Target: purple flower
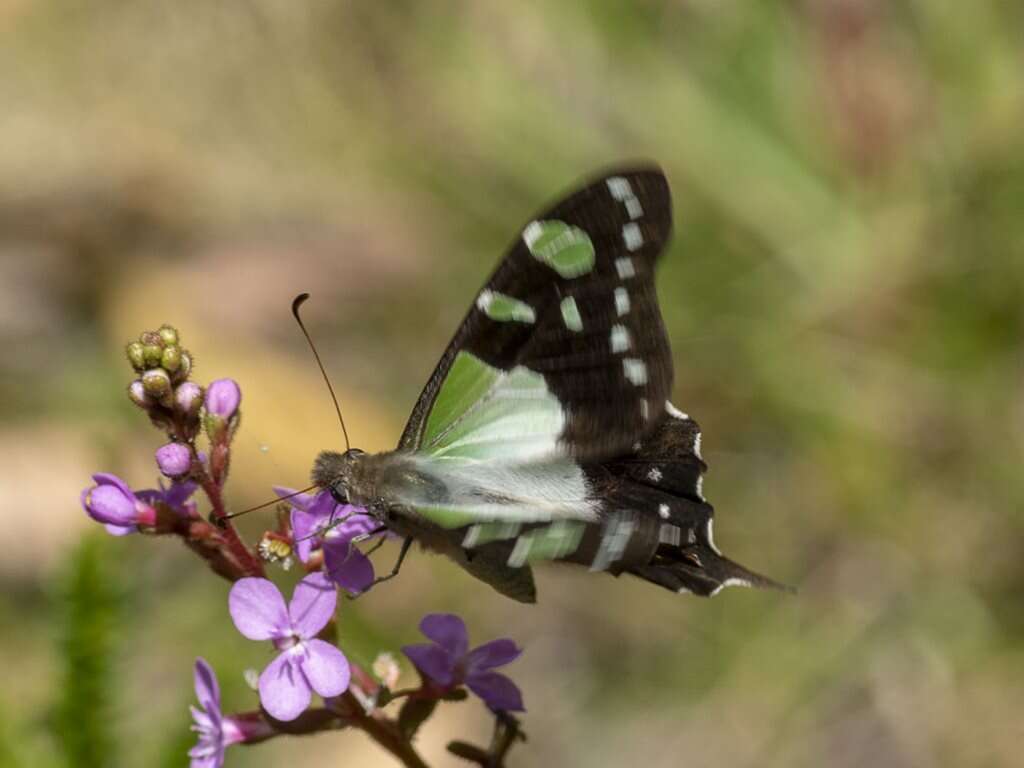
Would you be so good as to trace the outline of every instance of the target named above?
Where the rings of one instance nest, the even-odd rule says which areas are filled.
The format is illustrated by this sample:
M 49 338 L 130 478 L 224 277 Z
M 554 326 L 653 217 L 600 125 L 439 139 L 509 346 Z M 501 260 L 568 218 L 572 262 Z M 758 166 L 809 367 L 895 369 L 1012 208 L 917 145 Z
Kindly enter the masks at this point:
M 192 730 L 198 732 L 198 742 L 189 752 L 190 768 L 220 768 L 223 763 L 225 750 L 228 746 L 245 741 L 247 737 L 246 730 L 241 722 L 229 717 L 224 717 L 221 712 L 219 686 L 213 670 L 204 659 L 197 657 L 194 674 L 194 684 L 196 695 L 200 708 L 191 707 L 193 722 Z
M 157 449 L 155 456 L 158 467 L 161 473 L 172 478 L 186 475 L 191 468 L 192 459 L 190 449 L 184 443 L 171 442 Z
M 229 594 L 229 610 L 236 627 L 245 637 L 255 640 L 271 640 L 281 653 L 264 669 L 259 678 L 258 689 L 263 707 L 273 718 L 284 721 L 293 720 L 309 706 L 312 691 L 324 697 L 338 696 L 348 688 L 350 676 L 349 662 L 337 647 L 316 638 L 316 634 L 329 622 L 334 613 L 337 597 L 336 589 L 321 572 L 307 575 L 296 587 L 291 602 L 286 606 L 282 595 L 273 583 L 263 578 L 243 578 L 235 583 Z
M 205 403 L 207 413 L 226 421 L 234 415 L 240 405 L 241 393 L 238 385 L 233 379 L 219 379 L 209 385 L 206 392 Z
M 104 525 L 112 535 L 123 535 L 136 531 L 139 524 L 152 525 L 156 523 L 156 511 L 153 506 L 132 492 L 127 483 L 115 475 L 107 473 L 98 473 L 93 475 L 95 485 L 82 491 L 81 498 L 82 506 L 90 517 Z
M 375 574 L 372 562 L 353 543 L 353 539 L 375 532 L 381 527 L 380 522 L 361 507 L 337 504 L 328 491 L 315 494 L 300 494 L 287 500 L 292 507 L 291 516 L 292 533 L 297 555 L 302 562 L 307 562 L 314 549 L 322 548 L 326 570 L 331 580 L 352 594 L 360 594 L 374 582 Z M 289 489 L 277 487 L 274 491 L 283 497 L 294 492 Z
M 511 639 L 505 638 L 494 640 L 470 650 L 466 626 L 461 618 L 452 614 L 427 614 L 420 623 L 420 629 L 433 643 L 403 646 L 402 650 L 424 676 L 444 688 L 450 688 L 464 684 L 494 711 L 525 711 L 520 690 L 507 676 L 491 670 L 514 661 L 522 652 Z

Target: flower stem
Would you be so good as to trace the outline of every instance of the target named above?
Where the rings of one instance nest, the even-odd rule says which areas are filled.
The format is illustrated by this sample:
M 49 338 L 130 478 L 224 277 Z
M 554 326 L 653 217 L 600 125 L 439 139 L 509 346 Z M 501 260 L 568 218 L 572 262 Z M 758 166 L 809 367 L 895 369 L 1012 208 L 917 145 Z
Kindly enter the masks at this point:
M 212 507 L 211 518 L 218 526 L 220 537 L 226 545 L 230 558 L 236 562 L 240 572 L 239 577 L 246 576 L 266 577 L 263 564 L 242 541 L 230 520 L 226 518 L 227 514 L 223 500 L 221 488 L 208 474 L 199 459 L 193 442 L 189 444 L 192 455 L 192 474 L 200 484 Z

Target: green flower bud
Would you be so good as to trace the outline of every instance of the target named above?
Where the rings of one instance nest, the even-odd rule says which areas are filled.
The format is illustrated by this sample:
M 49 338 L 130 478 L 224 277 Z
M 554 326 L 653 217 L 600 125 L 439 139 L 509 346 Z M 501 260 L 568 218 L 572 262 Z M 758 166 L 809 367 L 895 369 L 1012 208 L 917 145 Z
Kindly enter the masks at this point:
M 161 337 L 159 333 L 151 331 L 147 331 L 140 334 L 139 341 L 146 346 L 151 346 L 153 345 L 161 347 L 163 346 Z
M 190 353 L 182 349 L 179 354 L 180 355 L 180 359 L 177 370 L 175 372 L 175 381 L 178 382 L 184 381 L 190 374 L 192 366 L 192 359 Z
M 128 359 L 131 364 L 137 371 L 141 372 L 145 368 L 144 349 L 144 345 L 140 342 L 136 341 L 127 345 L 126 350 L 126 354 Z
M 157 333 L 158 333 L 165 346 L 172 346 L 177 344 L 179 338 L 177 330 L 171 326 L 166 324 L 161 326 Z
M 160 365 L 165 369 L 173 373 L 178 369 L 181 363 L 182 357 L 180 348 L 176 346 L 168 346 L 164 348 L 161 358 Z
M 149 344 L 144 346 L 143 350 L 144 364 L 148 367 L 160 366 L 163 351 L 160 346 L 153 344 Z
M 152 397 L 158 399 L 162 398 L 171 391 L 171 384 L 170 377 L 166 371 L 160 368 L 155 368 L 146 371 L 142 376 L 142 382 L 145 392 Z

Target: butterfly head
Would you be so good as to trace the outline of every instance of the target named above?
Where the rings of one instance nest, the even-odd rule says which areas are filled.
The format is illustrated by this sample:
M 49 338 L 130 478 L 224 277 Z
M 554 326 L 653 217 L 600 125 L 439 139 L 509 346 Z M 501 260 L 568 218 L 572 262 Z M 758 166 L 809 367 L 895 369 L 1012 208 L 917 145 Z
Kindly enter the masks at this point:
M 336 502 L 343 504 L 353 503 L 352 498 L 352 488 L 356 469 L 366 453 L 359 449 L 350 449 L 342 453 L 331 451 L 323 451 L 317 456 L 312 472 L 312 480 L 315 485 L 329 491 Z

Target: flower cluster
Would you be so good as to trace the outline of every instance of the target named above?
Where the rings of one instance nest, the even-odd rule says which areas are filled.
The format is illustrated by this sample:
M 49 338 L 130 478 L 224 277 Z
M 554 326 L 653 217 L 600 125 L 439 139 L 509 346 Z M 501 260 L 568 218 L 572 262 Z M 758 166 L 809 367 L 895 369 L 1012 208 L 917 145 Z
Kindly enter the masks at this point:
M 375 538 L 374 550 L 388 535 L 380 520 L 364 508 L 337 504 L 329 493 L 274 488 L 282 502 L 277 529 L 265 531 L 255 548 L 243 543 L 224 504 L 224 489 L 229 473 L 232 443 L 240 421 L 241 390 L 235 380 L 219 379 L 204 387 L 192 380 L 193 357 L 180 343 L 178 332 L 167 324 L 129 344 L 125 350 L 136 376 L 127 389 L 129 397 L 165 436 L 153 459 L 160 475 L 155 488 L 134 491 L 126 481 L 110 473 L 96 473 L 80 498 L 85 512 L 113 535 L 140 534 L 178 536 L 219 575 L 232 581 L 227 610 L 238 631 L 248 639 L 269 643 L 275 654 L 257 678 L 260 709 L 227 715 L 222 712 L 219 684 L 212 668 L 203 658 L 195 661 L 194 684 L 199 707 L 192 707 L 193 728 L 199 739 L 189 753 L 192 768 L 220 768 L 229 745 L 267 740 L 276 736 L 349 728 L 363 729 L 405 765 L 425 766 L 411 744 L 416 732 L 439 702 L 465 699 L 467 687 L 495 713 L 495 732 L 490 750 L 455 741 L 449 746 L 453 752 L 483 765 L 501 766 L 507 749 L 522 735 L 511 712 L 524 711 L 521 693 L 510 679 L 494 670 L 516 659 L 522 651 L 509 639 L 495 640 L 470 650 L 465 622 L 451 614 L 429 614 L 419 624 L 430 643 L 407 645 L 402 650 L 421 675 L 419 687 L 395 691 L 401 671 L 391 654 L 381 653 L 371 673 L 352 662 L 339 647 L 335 620 L 339 588 L 353 596 L 367 592 L 375 582 L 375 569 L 360 545 Z M 288 602 L 266 573 L 266 565 L 276 562 L 286 569 L 296 557 L 305 571 Z M 404 700 L 396 719 L 382 709 L 395 700 Z M 205 519 L 200 513 L 200 492 L 210 508 Z M 322 706 L 313 706 L 314 693 L 322 699 Z

